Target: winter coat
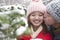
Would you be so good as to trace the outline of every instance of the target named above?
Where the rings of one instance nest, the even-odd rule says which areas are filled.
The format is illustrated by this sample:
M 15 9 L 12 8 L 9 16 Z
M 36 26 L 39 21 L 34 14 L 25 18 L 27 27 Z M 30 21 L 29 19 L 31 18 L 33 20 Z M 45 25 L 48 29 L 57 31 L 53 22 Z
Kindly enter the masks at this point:
M 48 31 L 45 35 L 42 30 L 36 37 L 35 39 L 38 38 L 38 39 L 47 40 L 52 40 L 52 37 Z M 17 37 L 17 40 L 31 40 L 32 39 L 31 35 L 27 35 L 23 34 L 25 35 L 21 35 Z M 28 30 L 27 29 L 27 31 L 28 31 Z

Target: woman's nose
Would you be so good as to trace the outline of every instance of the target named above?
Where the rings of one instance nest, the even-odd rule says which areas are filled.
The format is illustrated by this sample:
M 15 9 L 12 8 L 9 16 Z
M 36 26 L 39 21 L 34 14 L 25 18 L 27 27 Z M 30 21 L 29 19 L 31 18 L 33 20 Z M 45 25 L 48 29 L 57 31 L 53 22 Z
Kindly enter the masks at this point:
M 36 15 L 35 19 L 39 19 L 38 15 L 37 17 Z

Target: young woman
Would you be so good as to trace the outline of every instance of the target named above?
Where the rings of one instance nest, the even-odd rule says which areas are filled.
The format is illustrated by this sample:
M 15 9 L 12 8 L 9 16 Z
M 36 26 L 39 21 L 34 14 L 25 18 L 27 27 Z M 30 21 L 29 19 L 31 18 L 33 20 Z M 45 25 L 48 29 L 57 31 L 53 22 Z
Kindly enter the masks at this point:
M 45 12 L 46 14 L 46 9 L 44 5 L 43 4 L 38 2 L 33 2 L 35 3 L 30 3 L 30 4 L 27 9 L 27 15 L 26 13 L 28 24 L 28 30 L 25 31 L 29 31 L 30 30 L 29 34 L 30 33 L 29 35 L 26 35 L 26 33 L 23 34 L 18 37 L 17 40 L 52 40 L 52 38 L 50 34 L 47 29 L 47 26 L 45 24 L 43 18 L 44 20 L 44 16 L 43 16 Z

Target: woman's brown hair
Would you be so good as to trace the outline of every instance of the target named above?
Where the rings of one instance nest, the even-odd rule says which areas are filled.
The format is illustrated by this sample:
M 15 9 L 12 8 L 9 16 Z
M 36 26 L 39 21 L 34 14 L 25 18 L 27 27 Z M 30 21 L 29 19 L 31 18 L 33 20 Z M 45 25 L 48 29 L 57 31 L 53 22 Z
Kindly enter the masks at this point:
M 44 21 L 44 19 L 42 24 L 43 30 L 43 32 L 44 34 L 48 32 L 47 26 Z M 27 17 L 28 27 L 32 27 L 30 26 L 32 25 L 29 18 L 31 14 Z

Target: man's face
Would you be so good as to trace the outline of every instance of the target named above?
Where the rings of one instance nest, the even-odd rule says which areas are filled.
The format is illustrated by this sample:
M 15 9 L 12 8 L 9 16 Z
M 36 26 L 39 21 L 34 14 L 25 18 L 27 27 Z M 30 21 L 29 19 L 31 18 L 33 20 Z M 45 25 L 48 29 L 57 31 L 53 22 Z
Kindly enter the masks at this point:
M 44 20 L 47 25 L 53 25 L 55 22 L 54 18 L 48 13 L 45 13 L 44 16 Z

